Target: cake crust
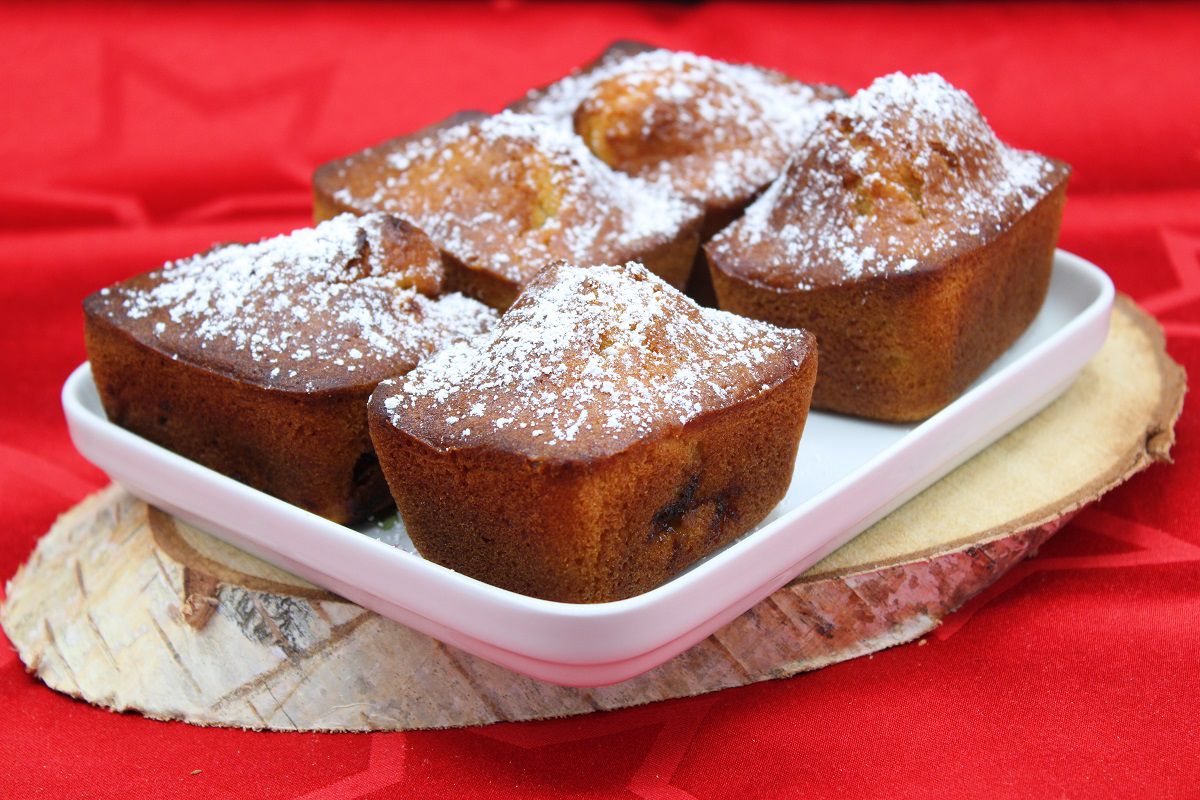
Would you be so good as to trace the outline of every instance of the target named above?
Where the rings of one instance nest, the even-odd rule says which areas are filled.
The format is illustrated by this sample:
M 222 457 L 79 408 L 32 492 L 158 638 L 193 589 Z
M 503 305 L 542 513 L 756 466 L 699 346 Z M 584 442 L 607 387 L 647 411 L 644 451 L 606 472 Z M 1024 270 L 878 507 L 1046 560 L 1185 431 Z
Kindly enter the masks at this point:
M 553 264 L 537 277 L 492 333 L 448 349 L 402 379 L 382 383 L 371 397 L 369 419 L 376 450 L 413 542 L 426 558 L 504 588 L 543 598 L 573 602 L 602 602 L 644 592 L 755 526 L 783 496 L 789 482 L 816 372 L 816 351 L 811 336 L 700 308 L 638 266 L 584 268 Z
M 671 284 L 682 287 L 690 275 L 699 241 L 703 210 L 674 193 L 637 180 L 612 169 L 591 154 L 579 139 L 540 118 L 503 112 L 493 117 L 468 113 L 319 167 L 314 176 L 316 218 L 344 210 L 360 214 L 380 210 L 404 216 L 428 232 L 443 253 L 449 286 L 501 310 L 508 307 L 526 283 L 550 260 L 566 259 L 587 263 L 639 260 Z
M 725 62 L 686 52 L 657 48 L 640 42 L 618 41 L 586 65 L 559 80 L 532 91 L 508 107 L 519 112 L 545 116 L 581 136 L 596 155 L 615 168 L 656 184 L 661 184 L 705 206 L 706 217 L 701 239 L 705 240 L 738 216 L 752 199 L 781 172 L 789 156 L 823 116 L 829 101 L 845 95 L 838 87 L 804 83 L 782 73 L 754 65 Z

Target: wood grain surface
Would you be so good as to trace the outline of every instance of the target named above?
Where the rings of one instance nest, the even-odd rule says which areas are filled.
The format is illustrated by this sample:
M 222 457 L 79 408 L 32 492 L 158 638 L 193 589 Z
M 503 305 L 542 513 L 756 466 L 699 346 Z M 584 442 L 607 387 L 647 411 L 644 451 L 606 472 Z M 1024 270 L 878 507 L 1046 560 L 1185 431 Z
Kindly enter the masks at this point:
M 1185 389 L 1184 371 L 1165 354 L 1161 332 L 1151 318 L 1122 296 L 1116 306 L 1108 342 L 1064 395 L 1036 416 L 697 646 L 640 677 L 594 690 L 559 687 L 517 675 L 376 615 L 186 525 L 111 485 L 61 516 L 9 585 L 0 620 L 28 670 L 52 688 L 108 708 L 198 724 L 293 730 L 413 730 L 557 717 L 693 695 L 802 672 L 920 638 L 950 613 L 1028 556 L 1083 506 L 1156 461 L 1168 460 Z

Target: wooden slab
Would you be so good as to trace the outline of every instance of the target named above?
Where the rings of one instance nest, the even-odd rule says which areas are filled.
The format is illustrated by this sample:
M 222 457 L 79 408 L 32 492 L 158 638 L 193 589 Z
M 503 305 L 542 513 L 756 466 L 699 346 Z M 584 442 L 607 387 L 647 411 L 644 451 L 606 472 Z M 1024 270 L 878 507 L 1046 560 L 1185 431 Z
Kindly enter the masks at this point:
M 919 638 L 949 613 L 1032 553 L 1080 508 L 1155 461 L 1167 461 L 1186 386 L 1183 370 L 1165 354 L 1161 330 L 1127 298 L 1118 298 L 1109 340 L 1071 388 L 1054 404 L 710 638 L 646 675 L 613 686 L 587 690 L 558 687 L 516 675 L 369 612 L 173 519 L 112 486 L 85 500 L 58 520 L 8 586 L 0 620 L 28 669 L 52 688 L 108 708 L 198 724 L 296 730 L 409 730 L 564 716 L 691 695 L 806 671 Z

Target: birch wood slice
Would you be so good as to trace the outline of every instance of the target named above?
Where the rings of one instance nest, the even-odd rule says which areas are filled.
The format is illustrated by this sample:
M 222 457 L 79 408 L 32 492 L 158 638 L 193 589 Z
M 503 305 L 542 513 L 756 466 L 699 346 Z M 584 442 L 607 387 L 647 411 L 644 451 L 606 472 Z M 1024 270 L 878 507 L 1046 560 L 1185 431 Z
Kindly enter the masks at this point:
M 1126 298 L 1118 299 L 1109 340 L 1069 390 L 1051 406 L 704 642 L 641 677 L 591 691 L 559 687 L 517 675 L 373 614 L 148 507 L 114 485 L 89 498 L 59 518 L 9 585 L 0 619 L 29 671 L 58 691 L 116 710 L 199 724 L 294 730 L 409 730 L 563 716 L 651 702 L 796 674 L 915 639 L 1035 550 L 1078 509 L 1155 461 L 1168 460 L 1185 388 L 1185 373 L 1165 353 L 1159 327 Z

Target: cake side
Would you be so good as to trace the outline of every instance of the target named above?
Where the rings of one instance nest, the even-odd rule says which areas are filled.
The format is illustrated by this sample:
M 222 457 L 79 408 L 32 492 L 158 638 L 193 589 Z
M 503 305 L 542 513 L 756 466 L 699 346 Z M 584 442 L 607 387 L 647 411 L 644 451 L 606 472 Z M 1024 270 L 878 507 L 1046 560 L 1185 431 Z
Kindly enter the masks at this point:
M 382 383 L 369 401 L 371 434 L 385 475 L 414 542 L 424 557 L 499 586 L 535 596 L 572 602 L 601 602 L 647 590 L 750 529 L 782 498 L 790 479 L 816 373 L 816 350 L 811 336 L 700 308 L 639 266 L 579 268 L 554 264 L 539 275 L 491 333 L 443 351 L 407 377 Z
M 393 504 L 368 436 L 364 410 L 373 385 L 360 384 L 335 391 L 308 393 L 267 389 L 181 361 L 144 344 L 103 317 L 90 316 L 85 320 L 85 342 L 97 389 L 108 420 L 160 446 L 303 509 L 347 525 L 389 509 Z
M 569 602 L 607 602 L 646 592 L 751 530 L 784 498 L 792 473 L 816 374 L 815 349 L 792 376 L 734 407 L 700 415 L 670 433 L 635 444 L 620 453 L 588 461 L 542 462 L 513 452 L 479 447 L 446 451 L 390 424 L 373 398 L 370 425 L 375 448 L 412 541 L 424 558 L 502 588 L 540 598 Z
M 1065 185 L 1047 196 L 1012 228 L 984 248 L 953 258 L 940 269 L 805 290 L 778 290 L 750 284 L 732 277 L 713 262 L 712 274 L 720 306 L 740 314 L 786 326 L 802 326 L 816 336 L 822 354 L 821 369 L 814 392 L 813 407 L 887 421 L 908 422 L 925 419 L 954 400 L 1023 333 L 1039 312 L 1048 287 L 1065 195 Z

